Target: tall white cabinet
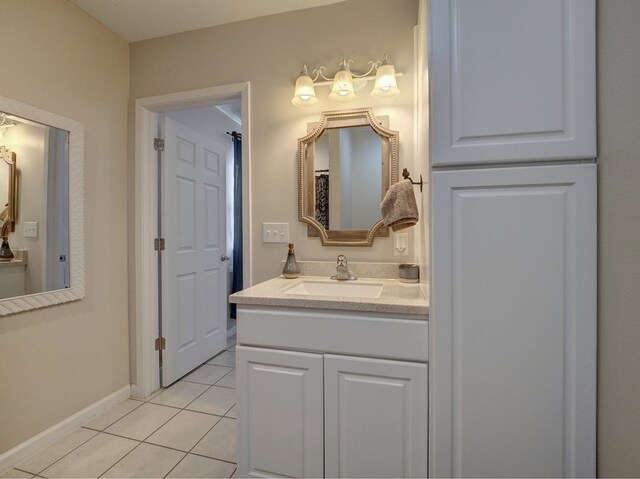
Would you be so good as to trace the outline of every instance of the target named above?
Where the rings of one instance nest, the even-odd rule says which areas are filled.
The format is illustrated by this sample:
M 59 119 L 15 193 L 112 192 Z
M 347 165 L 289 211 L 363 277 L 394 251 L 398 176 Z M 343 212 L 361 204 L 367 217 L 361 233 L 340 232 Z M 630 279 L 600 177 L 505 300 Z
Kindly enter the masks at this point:
M 429 0 L 429 74 L 431 81 L 431 164 L 436 166 L 540 160 L 594 158 L 596 153 L 595 48 L 595 0 Z
M 433 172 L 433 274 L 431 319 L 431 464 L 434 477 L 589 477 L 595 474 L 596 268 L 596 165 L 525 167 Z
M 431 207 L 430 398 L 430 473 L 431 477 L 595 477 L 596 431 L 596 231 L 595 0 L 429 0 L 429 32 Z

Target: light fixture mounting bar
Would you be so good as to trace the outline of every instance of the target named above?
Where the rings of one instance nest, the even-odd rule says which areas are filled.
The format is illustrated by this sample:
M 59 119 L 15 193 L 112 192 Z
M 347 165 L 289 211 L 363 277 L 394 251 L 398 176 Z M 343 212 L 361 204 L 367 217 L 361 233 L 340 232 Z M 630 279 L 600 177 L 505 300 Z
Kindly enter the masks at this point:
M 376 79 L 376 75 L 363 76 L 357 77 L 353 75 L 355 79 L 360 80 L 367 82 L 372 81 Z M 322 81 L 314 81 L 314 86 L 328 86 L 333 84 L 333 80 L 331 78 L 330 80 Z M 400 78 L 404 76 L 402 72 L 398 72 L 395 74 L 396 78 Z

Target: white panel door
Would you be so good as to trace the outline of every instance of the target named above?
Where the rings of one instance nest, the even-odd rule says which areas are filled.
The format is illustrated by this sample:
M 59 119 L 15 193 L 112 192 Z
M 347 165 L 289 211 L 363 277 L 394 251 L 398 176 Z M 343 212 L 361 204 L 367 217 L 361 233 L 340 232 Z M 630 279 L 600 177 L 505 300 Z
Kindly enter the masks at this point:
M 325 477 L 427 477 L 428 447 L 427 409 L 428 405 L 428 370 L 426 364 L 341 356 L 325 355 Z
M 431 161 L 433 165 L 446 165 L 596 157 L 595 26 L 595 0 L 429 0 L 429 64 L 431 107 Z
M 165 116 L 163 122 L 163 136 L 165 140 L 165 150 L 162 161 L 162 229 L 165 240 L 165 249 L 162 259 L 162 333 L 166 340 L 166 348 L 163 352 L 163 385 L 167 386 L 225 348 L 226 344 L 227 304 L 227 262 L 222 260 L 222 255 L 226 255 L 226 209 L 225 148 Z
M 321 354 L 302 353 L 238 346 L 236 350 L 238 413 L 238 477 L 323 477 L 323 359 Z
M 431 477 L 595 477 L 596 439 L 596 164 L 566 166 L 547 166 L 434 172 L 432 176 L 432 291 L 430 315 L 430 428 L 430 465 Z

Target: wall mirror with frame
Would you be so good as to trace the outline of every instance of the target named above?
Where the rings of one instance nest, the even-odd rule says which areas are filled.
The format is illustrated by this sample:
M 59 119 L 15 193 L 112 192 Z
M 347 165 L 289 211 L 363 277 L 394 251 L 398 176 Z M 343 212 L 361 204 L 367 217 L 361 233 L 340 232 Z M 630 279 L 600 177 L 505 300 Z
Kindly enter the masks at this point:
M 388 129 L 388 117 L 376 118 L 370 108 L 357 110 L 324 112 L 319 122 L 308 124 L 308 134 L 298 140 L 299 168 L 299 220 L 308 224 L 308 237 L 319 237 L 323 246 L 371 246 L 375 236 L 389 236 L 389 232 L 383 223 L 380 212 L 380 204 L 390 185 L 398 181 L 398 152 L 399 132 Z
M 16 159 L 16 154 L 8 149 L 4 146 L 0 144 L 0 237 L 6 236 L 11 232 L 15 231 L 16 202 L 17 196 L 17 182 Z M 13 123 L 0 113 L 0 124 L 4 123 L 14 126 Z
M 0 162 L 0 225 L 13 255 L 13 259 L 0 261 L 0 316 L 80 299 L 84 296 L 83 167 L 84 129 L 78 122 L 24 103 L 0 96 L 0 148 L 2 155 Z M 8 165 L 5 157 L 13 159 L 13 166 Z

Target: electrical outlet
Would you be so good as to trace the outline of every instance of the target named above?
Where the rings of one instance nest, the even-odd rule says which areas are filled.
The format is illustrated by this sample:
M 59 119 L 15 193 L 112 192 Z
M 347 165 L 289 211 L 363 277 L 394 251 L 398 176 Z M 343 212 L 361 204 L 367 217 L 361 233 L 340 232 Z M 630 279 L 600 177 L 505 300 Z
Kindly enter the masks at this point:
M 407 231 L 402 233 L 394 233 L 393 237 L 394 251 L 394 256 L 408 256 L 409 243 Z
M 38 236 L 38 223 L 36 222 L 24 222 L 23 225 L 23 234 L 24 238 L 37 238 Z
M 263 243 L 274 243 L 285 244 L 289 242 L 289 223 L 263 223 Z

